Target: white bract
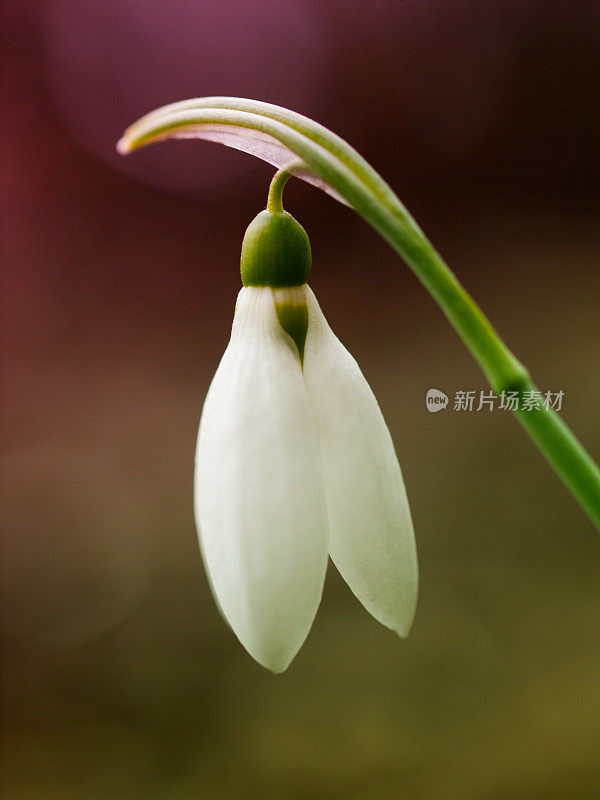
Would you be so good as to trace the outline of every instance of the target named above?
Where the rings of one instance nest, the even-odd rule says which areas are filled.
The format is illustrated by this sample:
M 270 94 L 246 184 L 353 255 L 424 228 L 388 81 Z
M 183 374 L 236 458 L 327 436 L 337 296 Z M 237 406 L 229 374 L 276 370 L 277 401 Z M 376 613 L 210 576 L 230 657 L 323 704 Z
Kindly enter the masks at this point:
M 210 387 L 202 413 L 196 454 L 195 511 L 201 549 L 215 598 L 241 643 L 258 662 L 276 673 L 285 670 L 305 640 L 320 602 L 329 554 L 353 592 L 375 618 L 404 637 L 408 634 L 415 612 L 418 581 L 417 559 L 412 523 L 403 480 L 390 435 L 374 395 L 356 363 L 331 330 L 310 288 L 306 284 L 289 288 L 246 286 L 239 293 L 230 341 Z M 294 340 L 281 325 L 279 311 L 283 308 L 308 308 L 308 321 L 303 359 Z

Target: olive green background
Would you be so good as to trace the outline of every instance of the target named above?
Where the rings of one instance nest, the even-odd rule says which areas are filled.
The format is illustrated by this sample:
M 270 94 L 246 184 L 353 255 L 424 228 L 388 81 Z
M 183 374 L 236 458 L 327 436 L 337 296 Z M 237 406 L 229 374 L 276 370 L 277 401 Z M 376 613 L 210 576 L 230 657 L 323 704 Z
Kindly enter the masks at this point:
M 284 675 L 273 676 L 253 663 L 216 611 L 200 561 L 192 515 L 192 473 L 196 431 L 205 393 L 227 342 L 239 280 L 239 252 L 245 227 L 264 204 L 271 169 L 207 143 L 156 145 L 160 149 L 201 164 L 227 155 L 242 177 L 189 195 L 137 181 L 77 142 L 57 109 L 43 53 L 43 29 L 34 4 L 11 2 L 4 11 L 11 30 L 3 146 L 5 166 L 3 261 L 5 267 L 2 600 L 2 797 L 8 800 L 234 799 L 591 800 L 600 794 L 600 537 L 507 412 L 426 412 L 426 391 L 487 390 L 483 377 L 435 304 L 391 250 L 359 218 L 316 190 L 292 180 L 286 190 L 286 206 L 308 230 L 313 248 L 312 286 L 333 329 L 357 359 L 377 395 L 396 444 L 413 512 L 421 569 L 420 600 L 412 634 L 403 642 L 368 616 L 331 565 L 319 614 L 302 650 Z M 319 120 L 348 138 L 385 175 L 543 390 L 564 391 L 563 415 L 597 459 L 600 455 L 600 295 L 595 122 L 593 4 L 531 4 L 526 26 L 516 5 L 506 4 L 499 41 L 508 42 L 496 94 L 480 88 L 468 110 L 459 105 L 466 81 L 487 69 L 475 51 L 457 79 L 451 67 L 478 30 L 471 3 L 460 3 L 441 52 L 432 29 L 424 60 L 442 59 L 440 70 L 419 84 L 422 63 L 401 60 L 389 35 L 378 52 L 357 40 L 361 20 L 326 3 L 308 3 L 323 25 L 335 57 L 322 67 Z M 476 122 L 486 108 L 487 134 L 452 158 L 420 142 L 409 108 L 432 108 L 449 101 L 443 136 Z M 383 77 L 397 87 L 416 86 L 364 123 L 365 103 L 386 104 Z M 220 87 L 199 84 L 198 94 L 235 93 L 235 80 Z M 377 14 L 398 14 L 403 5 L 374 4 Z M 144 109 L 122 108 L 123 127 Z M 120 131 L 106 133 L 107 153 Z M 427 134 L 436 141 L 436 117 Z M 259 98 L 285 103 L 285 95 Z

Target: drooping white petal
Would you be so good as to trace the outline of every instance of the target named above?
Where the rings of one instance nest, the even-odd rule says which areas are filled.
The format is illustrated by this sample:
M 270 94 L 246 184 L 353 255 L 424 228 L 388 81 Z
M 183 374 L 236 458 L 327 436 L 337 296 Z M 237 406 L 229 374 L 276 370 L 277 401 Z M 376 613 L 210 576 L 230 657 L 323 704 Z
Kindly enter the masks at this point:
M 203 556 L 219 605 L 243 645 L 258 662 L 275 672 L 283 672 L 301 646 L 309 630 L 320 602 L 327 561 L 327 519 L 317 431 L 305 386 L 296 347 L 278 322 L 271 288 L 246 287 L 239 294 L 231 339 L 208 392 L 202 414 L 197 447 L 195 485 L 195 512 Z
M 418 569 L 413 528 L 403 480 L 391 437 L 373 393 L 355 361 L 331 330 L 311 290 L 307 289 L 309 321 L 304 357 L 304 376 L 319 429 L 329 521 L 330 556 L 353 592 L 374 617 L 403 636 L 408 634 L 414 617 L 418 586 Z

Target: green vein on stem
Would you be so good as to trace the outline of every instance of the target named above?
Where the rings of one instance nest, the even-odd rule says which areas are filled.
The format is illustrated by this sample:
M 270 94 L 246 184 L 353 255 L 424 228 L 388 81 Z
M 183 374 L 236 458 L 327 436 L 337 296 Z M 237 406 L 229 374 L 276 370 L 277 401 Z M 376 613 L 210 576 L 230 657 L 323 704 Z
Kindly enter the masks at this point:
M 282 107 L 243 98 L 207 97 L 175 103 L 153 111 L 128 128 L 118 145 L 119 152 L 128 153 L 153 142 L 172 138 L 197 137 L 219 142 L 261 157 L 281 170 L 281 181 L 287 170 L 323 189 L 351 207 L 380 234 L 405 261 L 437 302 L 482 369 L 495 392 L 516 391 L 521 395 L 536 389 L 527 371 L 505 345 L 489 321 L 434 248 L 391 188 L 357 151 L 337 135 L 312 120 Z M 558 475 L 600 530 L 600 470 L 570 430 L 554 411 L 542 408 L 515 412 L 517 417 Z

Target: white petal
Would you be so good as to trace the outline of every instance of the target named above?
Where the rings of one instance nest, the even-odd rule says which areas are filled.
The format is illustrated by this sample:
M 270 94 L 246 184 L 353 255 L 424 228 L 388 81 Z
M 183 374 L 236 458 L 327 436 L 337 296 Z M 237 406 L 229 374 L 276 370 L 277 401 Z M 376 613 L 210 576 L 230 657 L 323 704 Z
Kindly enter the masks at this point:
M 256 660 L 276 673 L 284 670 L 300 648 L 312 624 L 321 597 L 327 561 L 327 517 L 317 432 L 301 370 L 297 349 L 277 320 L 272 289 L 248 287 L 240 291 L 230 342 L 211 385 L 203 408 L 197 447 L 195 485 L 195 507 L 202 552 L 217 600 L 238 638 Z
M 391 437 L 374 395 L 355 361 L 330 329 L 312 291 L 307 289 L 309 323 L 304 358 L 304 376 L 319 429 L 329 520 L 330 554 L 338 569 L 357 597 L 374 617 L 403 636 L 408 634 L 414 617 L 418 586 L 418 569 L 413 528 L 403 480 Z

